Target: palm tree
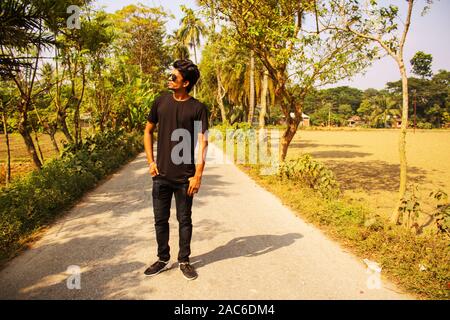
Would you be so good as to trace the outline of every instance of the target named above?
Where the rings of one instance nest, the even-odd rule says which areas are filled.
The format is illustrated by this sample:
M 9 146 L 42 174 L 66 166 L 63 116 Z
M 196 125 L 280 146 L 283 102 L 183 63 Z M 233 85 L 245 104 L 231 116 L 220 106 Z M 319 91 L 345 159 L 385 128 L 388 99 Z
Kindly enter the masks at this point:
M 178 32 L 178 37 L 182 40 L 185 45 L 189 45 L 190 48 L 193 48 L 194 52 L 194 60 L 197 65 L 197 58 L 196 49 L 199 44 L 200 46 L 200 36 L 205 33 L 206 28 L 202 21 L 197 17 L 192 9 L 181 6 L 181 8 L 185 15 L 180 22 L 181 26 Z
M 388 122 L 391 121 L 395 117 L 400 117 L 400 109 L 396 102 L 391 98 L 385 95 L 376 96 L 373 100 L 373 105 L 372 103 L 373 110 L 370 116 L 370 122 L 376 126 L 381 122 L 385 128 L 388 127 Z
M 43 33 L 44 28 L 42 22 L 44 15 L 38 6 L 27 1 L 9 0 L 2 0 L 0 3 L 0 28 L 2 31 L 0 34 L 0 75 L 10 78 L 12 73 L 16 73 L 22 68 L 27 67 L 31 67 L 32 63 L 30 63 L 28 58 L 24 59 L 16 56 L 17 50 L 29 49 L 38 46 L 43 47 L 48 46 L 53 43 L 53 39 L 48 35 Z
M 200 44 L 200 36 L 205 33 L 206 28 L 202 21 L 196 16 L 193 10 L 185 7 L 186 6 L 180 6 L 185 15 L 180 22 L 181 26 L 178 32 L 178 38 L 186 45 L 187 45 L 194 50 L 194 60 L 196 65 L 198 64 L 197 59 L 196 47 Z M 194 96 L 196 96 L 196 88 L 194 85 Z
M 188 48 L 183 41 L 179 38 L 178 33 L 179 32 L 174 32 L 173 34 L 168 36 L 168 41 L 171 48 L 172 54 L 175 59 L 189 59 L 190 54 Z

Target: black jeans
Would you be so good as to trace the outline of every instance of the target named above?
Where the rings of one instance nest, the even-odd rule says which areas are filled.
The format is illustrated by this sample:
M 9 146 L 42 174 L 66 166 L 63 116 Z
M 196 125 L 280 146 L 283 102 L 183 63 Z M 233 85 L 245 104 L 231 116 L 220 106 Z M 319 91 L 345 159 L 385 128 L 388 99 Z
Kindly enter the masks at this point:
M 171 182 L 163 178 L 153 179 L 153 185 L 152 194 L 154 215 L 156 235 L 158 247 L 158 256 L 160 260 L 167 261 L 170 259 L 169 234 L 169 221 L 172 196 L 174 193 L 175 197 L 177 218 L 179 225 L 179 247 L 178 262 L 189 262 L 189 257 L 191 253 L 190 245 L 192 234 L 192 221 L 191 217 L 192 213 L 192 209 L 193 197 L 188 195 L 187 192 L 189 186 L 189 182 L 185 183 L 177 183 Z

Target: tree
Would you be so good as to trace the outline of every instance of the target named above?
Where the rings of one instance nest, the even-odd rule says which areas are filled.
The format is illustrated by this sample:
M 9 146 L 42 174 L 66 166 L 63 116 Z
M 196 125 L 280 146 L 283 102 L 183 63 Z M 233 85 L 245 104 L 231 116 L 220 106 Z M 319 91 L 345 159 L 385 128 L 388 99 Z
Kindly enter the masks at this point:
M 392 223 L 398 223 L 400 215 L 400 208 L 406 192 L 407 178 L 406 137 L 408 119 L 409 98 L 408 91 L 408 79 L 404 59 L 403 52 L 406 39 L 410 26 L 414 0 L 408 0 L 408 6 L 403 30 L 399 38 L 396 32 L 398 28 L 399 10 L 397 6 L 391 5 L 384 7 L 379 7 L 375 0 L 363 4 L 359 1 L 344 2 L 339 0 L 332 0 L 331 5 L 340 17 L 339 23 L 334 26 L 333 28 L 356 36 L 361 39 L 369 40 L 383 49 L 397 64 L 402 80 L 402 119 L 399 143 L 400 169 L 400 174 L 399 197 L 398 204 L 391 217 Z
M 182 39 L 179 38 L 179 36 L 178 32 L 174 32 L 174 34 L 170 35 L 168 38 L 168 42 L 171 48 L 171 54 L 175 60 L 182 59 L 180 60 L 189 59 L 189 50 L 187 46 L 185 44 Z
M 250 89 L 249 106 L 249 110 L 248 123 L 251 125 L 253 123 L 253 119 L 255 108 L 255 62 L 254 53 L 252 49 L 250 52 Z
M 20 119 L 18 123 L 18 130 L 22 136 L 26 145 L 28 151 L 37 169 L 42 168 L 42 163 L 38 156 L 37 151 L 29 130 L 29 126 L 28 111 L 30 110 L 33 98 L 33 91 L 42 47 L 49 44 L 43 40 L 43 35 L 45 31 L 44 20 L 44 16 L 40 10 L 41 8 L 27 1 L 23 2 L 17 1 L 7 1 L 2 3 L 0 18 L 2 17 L 1 24 L 5 29 L 5 33 L 2 32 L 0 43 L 2 58 L 2 76 L 12 79 L 20 93 L 20 98 L 17 102 L 17 108 L 20 115 Z M 14 39 L 14 32 L 17 32 L 18 38 Z
M 432 75 L 431 65 L 432 63 L 432 56 L 431 54 L 427 54 L 421 51 L 418 51 L 410 61 L 410 62 L 412 66 L 412 72 L 417 75 L 421 77 L 422 79 L 433 76 Z
M 181 25 L 178 31 L 178 37 L 187 45 L 194 50 L 194 58 L 195 64 L 198 64 L 197 59 L 197 48 L 200 44 L 200 37 L 206 32 L 206 28 L 202 21 L 196 16 L 193 10 L 182 5 L 181 8 L 185 15 L 180 22 Z M 196 88 L 194 85 L 194 96 L 196 96 Z
M 9 116 L 13 114 L 12 110 L 12 106 L 17 102 L 13 100 L 17 100 L 19 95 L 13 91 L 13 84 L 8 81 L 2 81 L 0 84 L 0 108 L 2 127 L 5 140 L 6 148 L 6 158 L 5 183 L 7 187 L 11 180 L 11 151 L 9 137 L 9 133 L 8 122 Z
M 164 75 L 172 60 L 169 47 L 164 43 L 166 18 L 168 17 L 167 13 L 161 8 L 151 8 L 140 4 L 138 5 L 129 5 L 118 11 L 110 17 L 111 23 L 113 24 L 117 39 L 116 48 L 121 51 L 121 54 L 129 57 L 128 63 L 138 65 L 142 73 L 153 83 L 159 85 L 166 82 L 166 78 Z
M 286 128 L 281 138 L 281 145 L 279 157 L 281 161 L 285 160 L 289 145 L 296 132 L 300 122 L 305 97 L 312 88 L 346 78 L 365 67 L 373 54 L 365 45 L 366 41 L 326 28 L 333 14 L 326 2 L 320 4 L 310 0 L 294 1 L 283 0 L 279 1 L 263 0 L 256 2 L 252 0 L 231 0 L 211 1 L 199 1 L 207 6 L 213 2 L 216 8 L 232 25 L 236 31 L 239 43 L 248 50 L 252 50 L 266 68 L 275 85 L 276 104 L 280 105 L 286 120 Z M 308 12 L 312 13 L 317 12 L 321 19 L 316 19 L 316 30 L 312 30 L 307 23 L 303 24 L 304 14 Z M 293 82 L 301 82 L 299 96 L 294 97 L 289 89 Z M 294 111 L 295 117 L 289 115 Z
M 263 129 L 265 126 L 265 118 L 267 111 L 268 90 L 269 80 L 269 76 L 268 72 L 266 71 L 264 67 L 262 84 L 261 101 L 261 108 L 259 116 L 259 129 Z
M 0 34 L 0 76 L 10 78 L 12 72 L 19 72 L 19 68 L 31 67 L 27 57 L 19 57 L 12 49 L 17 50 L 39 46 L 50 46 L 53 42 L 53 38 L 47 34 L 43 34 L 44 26 L 43 22 L 47 17 L 43 9 L 42 4 L 33 3 L 33 1 L 20 0 L 4 0 L 0 2 L 0 28 L 2 31 Z
M 398 105 L 395 100 L 388 96 L 383 94 L 382 94 L 370 99 L 372 112 L 371 113 L 369 119 L 372 125 L 376 127 L 381 127 L 381 126 L 385 128 L 389 127 L 388 123 L 393 121 L 396 118 L 400 116 L 400 109 Z
M 200 43 L 200 38 L 205 32 L 206 28 L 202 21 L 196 16 L 193 10 L 182 5 L 181 8 L 185 15 L 180 22 L 180 28 L 178 31 L 178 36 L 185 44 L 190 46 L 194 51 L 194 60 L 197 65 L 197 54 L 196 50 Z

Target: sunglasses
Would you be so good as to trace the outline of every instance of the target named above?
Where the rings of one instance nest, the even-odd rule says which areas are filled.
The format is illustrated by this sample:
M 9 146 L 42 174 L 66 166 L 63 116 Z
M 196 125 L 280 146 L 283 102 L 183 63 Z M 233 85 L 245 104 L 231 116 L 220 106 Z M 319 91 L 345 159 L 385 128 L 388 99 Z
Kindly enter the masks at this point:
M 175 82 L 177 80 L 177 76 L 174 74 L 169 74 L 168 78 L 169 78 L 170 81 Z

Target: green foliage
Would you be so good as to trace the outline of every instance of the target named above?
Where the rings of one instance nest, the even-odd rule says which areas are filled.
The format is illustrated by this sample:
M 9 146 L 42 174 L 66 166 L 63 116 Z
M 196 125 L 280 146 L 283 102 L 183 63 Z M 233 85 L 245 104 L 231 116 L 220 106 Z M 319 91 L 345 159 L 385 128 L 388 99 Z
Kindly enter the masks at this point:
M 417 124 L 417 128 L 420 129 L 432 129 L 433 127 L 433 125 L 431 123 L 427 122 L 418 122 Z
M 53 220 L 58 214 L 95 185 L 101 179 L 116 169 L 122 164 L 142 150 L 142 137 L 140 133 L 127 134 L 121 131 L 107 131 L 87 138 L 81 147 L 70 144 L 66 144 L 61 158 L 47 162 L 40 171 L 35 171 L 25 178 L 17 181 L 6 188 L 0 190 L 0 258 L 5 258 L 20 246 L 20 242 L 42 226 Z
M 399 220 L 401 224 L 405 225 L 407 229 L 408 229 L 414 226 L 418 226 L 417 221 L 421 212 L 420 204 L 419 199 L 416 194 L 418 191 L 418 185 L 413 185 L 408 188 L 400 202 L 399 210 L 400 214 Z
M 329 120 L 331 125 L 344 126 L 348 125 L 347 120 L 352 116 L 358 116 L 361 120 L 358 125 L 375 128 L 394 128 L 401 116 L 402 92 L 402 86 L 401 81 L 387 82 L 385 90 L 368 89 L 363 92 L 355 88 L 341 87 L 319 90 L 313 90 L 306 96 L 303 112 L 310 116 L 312 125 L 327 125 Z M 423 129 L 441 128 L 450 122 L 450 72 L 441 70 L 430 79 L 408 78 L 408 85 L 410 96 L 410 105 L 409 109 L 410 119 L 409 127 L 413 126 L 414 105 L 416 105 L 416 128 Z M 293 90 L 294 96 L 298 94 L 298 89 L 294 86 Z
M 336 197 L 339 193 L 339 185 L 335 177 L 333 172 L 322 163 L 313 159 L 309 153 L 295 160 L 286 161 L 280 165 L 278 175 L 281 180 L 286 179 L 296 181 L 303 185 L 319 192 L 320 195 L 326 198 Z
M 432 76 L 431 63 L 432 65 L 432 56 L 431 54 L 427 54 L 421 51 L 418 51 L 410 61 L 410 62 L 412 66 L 412 72 L 417 75 L 423 78 L 430 77 Z
M 441 190 L 430 193 L 430 197 L 433 197 L 437 201 L 436 208 L 435 213 L 434 211 L 434 216 L 436 220 L 436 224 L 439 232 L 445 234 L 450 237 L 450 204 L 448 201 L 448 194 Z

